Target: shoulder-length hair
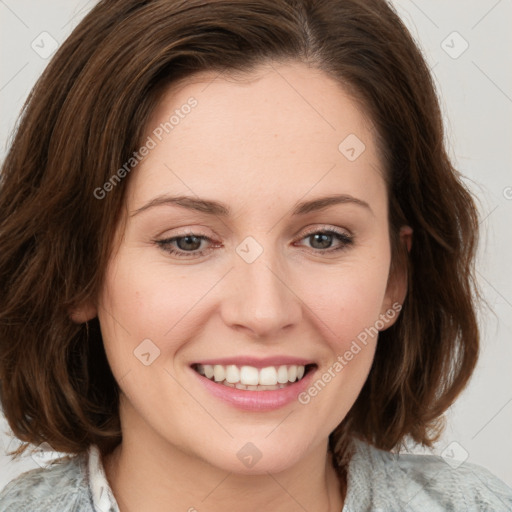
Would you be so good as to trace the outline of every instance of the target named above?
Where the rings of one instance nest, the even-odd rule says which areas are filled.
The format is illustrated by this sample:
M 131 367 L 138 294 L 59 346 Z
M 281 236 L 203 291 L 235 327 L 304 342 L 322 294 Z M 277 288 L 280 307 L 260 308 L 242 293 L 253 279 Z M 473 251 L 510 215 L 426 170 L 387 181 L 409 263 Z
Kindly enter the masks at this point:
M 388 451 L 402 444 L 406 436 L 429 447 L 444 430 L 443 414 L 465 387 L 476 365 L 479 347 L 474 270 L 478 225 L 475 203 L 446 153 L 441 112 L 432 77 L 417 45 L 393 8 L 385 0 L 103 0 L 89 12 L 59 49 L 29 95 L 0 176 L 0 360 L 1 402 L 11 430 L 23 443 L 48 443 L 57 451 L 79 454 L 95 443 L 105 455 L 121 442 L 118 387 L 106 360 L 98 319 L 79 325 L 70 320 L 69 310 L 97 297 L 112 248 L 111 243 L 130 175 L 112 185 L 108 194 L 98 193 L 140 146 L 147 121 L 166 87 L 199 71 L 244 73 L 265 62 L 301 61 L 334 77 L 373 121 L 387 181 L 392 269 L 408 268 L 408 293 L 396 324 L 380 334 L 373 365 L 360 394 L 344 420 L 330 435 L 329 446 L 337 454 L 350 434 Z M 414 228 L 414 242 L 409 254 L 400 247 L 398 233 L 404 223 Z M 22 453 L 29 444 L 23 444 L 14 454 Z

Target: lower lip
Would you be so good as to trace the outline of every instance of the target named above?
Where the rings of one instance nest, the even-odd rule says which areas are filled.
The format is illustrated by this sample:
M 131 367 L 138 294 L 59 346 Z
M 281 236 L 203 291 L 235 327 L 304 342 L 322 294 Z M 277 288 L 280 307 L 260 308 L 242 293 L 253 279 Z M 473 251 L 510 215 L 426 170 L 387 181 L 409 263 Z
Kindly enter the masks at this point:
M 304 391 L 309 385 L 317 368 L 315 367 L 310 370 L 300 381 L 298 381 L 278 390 L 264 390 L 260 391 L 248 390 L 241 390 L 220 384 L 214 382 L 200 374 L 191 368 L 191 370 L 210 393 L 216 397 L 231 405 L 243 410 L 252 411 L 269 411 L 278 409 L 298 400 L 298 395 Z

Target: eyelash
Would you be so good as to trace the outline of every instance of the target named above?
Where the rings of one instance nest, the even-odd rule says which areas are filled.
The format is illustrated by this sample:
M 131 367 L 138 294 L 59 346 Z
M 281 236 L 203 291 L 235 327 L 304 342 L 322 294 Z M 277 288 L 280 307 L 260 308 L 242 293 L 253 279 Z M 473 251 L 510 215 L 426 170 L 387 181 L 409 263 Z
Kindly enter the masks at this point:
M 182 235 L 162 240 L 154 240 L 155 243 L 167 253 L 176 257 L 186 259 L 194 259 L 203 256 L 208 250 L 208 249 L 197 252 L 190 252 L 181 250 L 174 248 L 171 244 L 180 239 L 192 236 L 200 240 L 213 242 L 210 238 L 206 236 L 193 233 L 187 233 Z M 338 247 L 324 250 L 320 249 L 312 249 L 314 254 L 336 253 L 340 251 L 345 250 L 352 245 L 354 241 L 352 236 L 340 231 L 330 228 L 331 229 L 317 230 L 312 230 L 305 233 L 300 240 L 311 237 L 316 234 L 322 234 L 333 235 L 341 243 Z

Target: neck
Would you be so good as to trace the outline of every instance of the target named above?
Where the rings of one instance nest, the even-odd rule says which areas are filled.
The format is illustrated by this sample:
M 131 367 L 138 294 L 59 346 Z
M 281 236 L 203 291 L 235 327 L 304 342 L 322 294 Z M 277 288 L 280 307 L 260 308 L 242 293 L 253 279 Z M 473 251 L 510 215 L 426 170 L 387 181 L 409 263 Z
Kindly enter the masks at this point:
M 280 472 L 251 475 L 227 472 L 190 453 L 186 453 L 175 446 L 156 442 L 141 443 L 138 439 L 124 436 L 122 444 L 103 460 L 106 475 L 119 506 L 121 512 L 133 512 L 137 511 L 154 512 L 177 510 L 193 512 L 207 508 L 211 512 L 221 512 L 243 508 L 247 512 L 255 512 L 269 508 L 275 512 L 287 512 L 296 511 L 298 507 L 311 512 L 341 512 L 347 483 L 340 479 L 334 467 L 331 455 L 327 448 L 327 442 L 294 466 Z

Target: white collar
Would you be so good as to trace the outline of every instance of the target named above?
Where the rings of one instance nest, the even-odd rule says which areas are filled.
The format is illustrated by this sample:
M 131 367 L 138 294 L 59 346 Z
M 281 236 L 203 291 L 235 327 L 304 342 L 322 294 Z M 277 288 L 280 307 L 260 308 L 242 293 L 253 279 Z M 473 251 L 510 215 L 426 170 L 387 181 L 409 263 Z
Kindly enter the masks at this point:
M 96 445 L 90 445 L 88 452 L 88 462 L 87 466 L 89 486 L 92 496 L 93 504 L 95 512 L 120 512 L 116 501 L 107 480 L 106 475 L 101 460 L 101 455 L 99 449 Z

